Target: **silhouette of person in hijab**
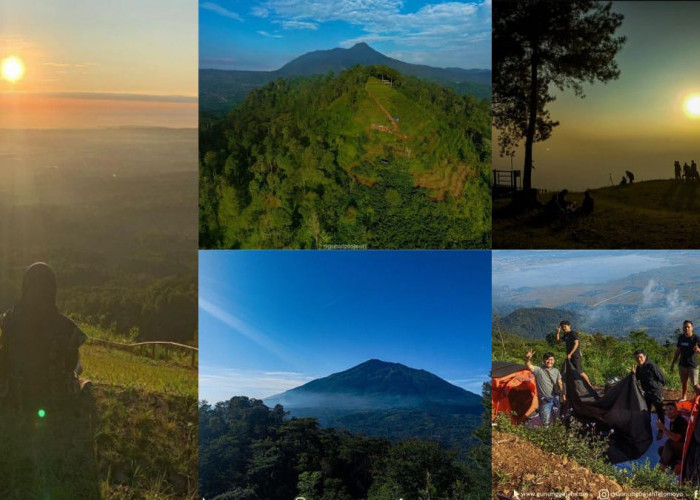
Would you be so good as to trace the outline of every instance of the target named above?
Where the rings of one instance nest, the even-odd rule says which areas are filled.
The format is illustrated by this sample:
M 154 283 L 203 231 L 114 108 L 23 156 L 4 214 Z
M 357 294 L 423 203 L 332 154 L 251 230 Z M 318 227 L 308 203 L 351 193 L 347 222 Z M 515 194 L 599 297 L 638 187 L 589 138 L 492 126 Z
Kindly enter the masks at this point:
M 40 408 L 60 403 L 79 394 L 81 388 L 78 375 L 81 370 L 79 360 L 79 348 L 88 338 L 70 319 L 58 312 L 56 305 L 56 277 L 51 267 L 41 261 L 28 266 L 24 276 L 21 296 L 14 306 L 2 315 L 0 322 L 0 400 L 17 408 L 35 411 Z

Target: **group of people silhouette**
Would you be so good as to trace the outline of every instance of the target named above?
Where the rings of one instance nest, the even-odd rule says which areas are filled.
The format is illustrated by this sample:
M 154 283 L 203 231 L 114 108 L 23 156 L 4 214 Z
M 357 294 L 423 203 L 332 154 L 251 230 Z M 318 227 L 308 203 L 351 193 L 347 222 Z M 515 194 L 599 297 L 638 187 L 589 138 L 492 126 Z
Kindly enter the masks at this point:
M 687 162 L 684 162 L 683 166 L 681 167 L 680 163 L 677 159 L 674 163 L 674 168 L 675 180 L 681 180 L 693 182 L 700 182 L 700 175 L 695 160 L 691 160 L 691 164 L 689 166 Z
M 584 198 L 580 206 L 576 202 L 567 200 L 568 190 L 564 189 L 557 194 L 553 194 L 550 200 L 543 206 L 544 215 L 551 221 L 555 220 L 566 221 L 571 220 L 580 216 L 587 216 L 593 213 L 594 207 L 594 201 L 587 189 L 584 193 Z

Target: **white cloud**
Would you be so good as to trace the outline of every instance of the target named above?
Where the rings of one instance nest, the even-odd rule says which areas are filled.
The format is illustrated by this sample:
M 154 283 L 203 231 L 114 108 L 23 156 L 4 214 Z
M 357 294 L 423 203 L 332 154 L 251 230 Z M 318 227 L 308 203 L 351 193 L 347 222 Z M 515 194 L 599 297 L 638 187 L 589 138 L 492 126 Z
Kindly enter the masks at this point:
M 318 28 L 318 24 L 309 22 L 295 21 L 282 21 L 281 23 L 284 29 L 296 29 L 317 30 Z
M 230 328 L 236 333 L 243 335 L 268 352 L 287 362 L 290 358 L 285 353 L 282 347 L 266 335 L 244 321 L 207 300 L 200 295 L 198 302 L 200 313 L 205 312 Z
M 478 3 L 450 2 L 427 5 L 414 12 L 402 13 L 403 4 L 402 0 L 350 0 L 339 2 L 332 0 L 313 0 L 302 2 L 291 0 L 267 0 L 263 4 L 266 11 L 277 18 L 280 23 L 300 23 L 314 25 L 331 21 L 343 21 L 359 27 L 366 33 L 358 37 L 341 42 L 341 46 L 348 47 L 360 42 L 368 43 L 390 41 L 403 45 L 432 50 L 431 60 L 454 60 L 455 54 L 459 59 L 464 59 L 465 54 L 471 56 L 485 53 L 478 58 L 488 62 L 484 65 L 490 66 L 491 14 L 490 1 Z M 422 55 L 411 51 L 405 54 L 414 62 Z M 476 52 L 466 50 L 475 44 L 479 44 Z
M 255 32 L 259 34 L 262 36 L 272 38 L 283 38 L 281 35 L 277 35 L 271 34 L 266 31 L 257 31 Z
M 245 396 L 258 399 L 262 399 L 286 391 L 304 384 L 315 378 L 298 372 L 269 372 L 249 370 L 240 370 L 229 368 L 200 368 L 199 381 L 199 398 L 213 404 L 214 403 L 227 400 L 235 396 Z
M 200 5 L 201 8 L 211 11 L 222 16 L 243 22 L 243 18 L 238 14 L 211 2 L 205 2 Z
M 267 18 L 269 15 L 269 10 L 263 7 L 259 6 L 256 6 L 251 9 L 251 14 L 256 17 L 261 18 Z

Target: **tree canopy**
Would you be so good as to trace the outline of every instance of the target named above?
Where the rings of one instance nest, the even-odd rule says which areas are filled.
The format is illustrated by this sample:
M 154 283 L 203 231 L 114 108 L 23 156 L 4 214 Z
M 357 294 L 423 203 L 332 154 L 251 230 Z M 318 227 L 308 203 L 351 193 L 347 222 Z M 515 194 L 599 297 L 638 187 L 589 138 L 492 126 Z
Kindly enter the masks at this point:
M 547 105 L 556 99 L 551 91 L 570 89 L 578 96 L 584 97 L 583 83 L 606 82 L 619 77 L 620 72 L 614 57 L 625 42 L 625 37 L 614 35 L 622 23 L 623 16 L 612 11 L 612 3 L 590 0 L 578 0 L 563 2 L 541 0 L 509 1 L 502 0 L 493 2 L 493 41 L 494 64 L 493 89 L 493 121 L 500 134 L 499 143 L 501 154 L 510 154 L 525 139 L 525 154 L 523 172 L 523 189 L 531 190 L 532 152 L 534 142 L 547 140 L 558 123 L 551 118 Z

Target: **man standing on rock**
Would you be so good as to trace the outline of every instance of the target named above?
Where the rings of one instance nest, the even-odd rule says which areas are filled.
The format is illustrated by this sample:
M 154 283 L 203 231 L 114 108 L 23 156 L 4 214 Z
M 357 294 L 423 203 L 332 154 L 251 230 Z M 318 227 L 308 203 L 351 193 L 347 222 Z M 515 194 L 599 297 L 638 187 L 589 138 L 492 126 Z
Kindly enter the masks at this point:
M 557 343 L 563 341 L 565 342 L 567 359 L 570 360 L 582 378 L 590 385 L 590 381 L 586 373 L 583 372 L 581 358 L 580 343 L 578 334 L 571 329 L 571 323 L 567 320 L 563 320 L 557 328 L 556 331 L 556 339 Z M 563 330 L 564 335 L 560 335 Z
M 692 321 L 686 320 L 683 324 L 683 333 L 679 336 L 675 353 L 671 365 L 671 372 L 677 360 L 678 362 L 679 373 L 682 385 L 681 401 L 686 400 L 686 396 L 689 378 L 692 386 L 695 386 L 698 382 L 698 366 L 697 353 L 700 352 L 700 339 L 694 334 Z
M 566 397 L 563 394 L 563 385 L 561 375 L 558 369 L 554 367 L 555 359 L 552 353 L 548 352 L 543 355 L 543 365 L 540 367 L 535 366 L 530 362 L 535 351 L 529 350 L 526 355 L 526 367 L 535 375 L 538 396 L 539 412 L 542 423 L 545 427 L 549 424 L 551 415 L 559 409 L 560 405 L 560 394 L 562 399 Z

